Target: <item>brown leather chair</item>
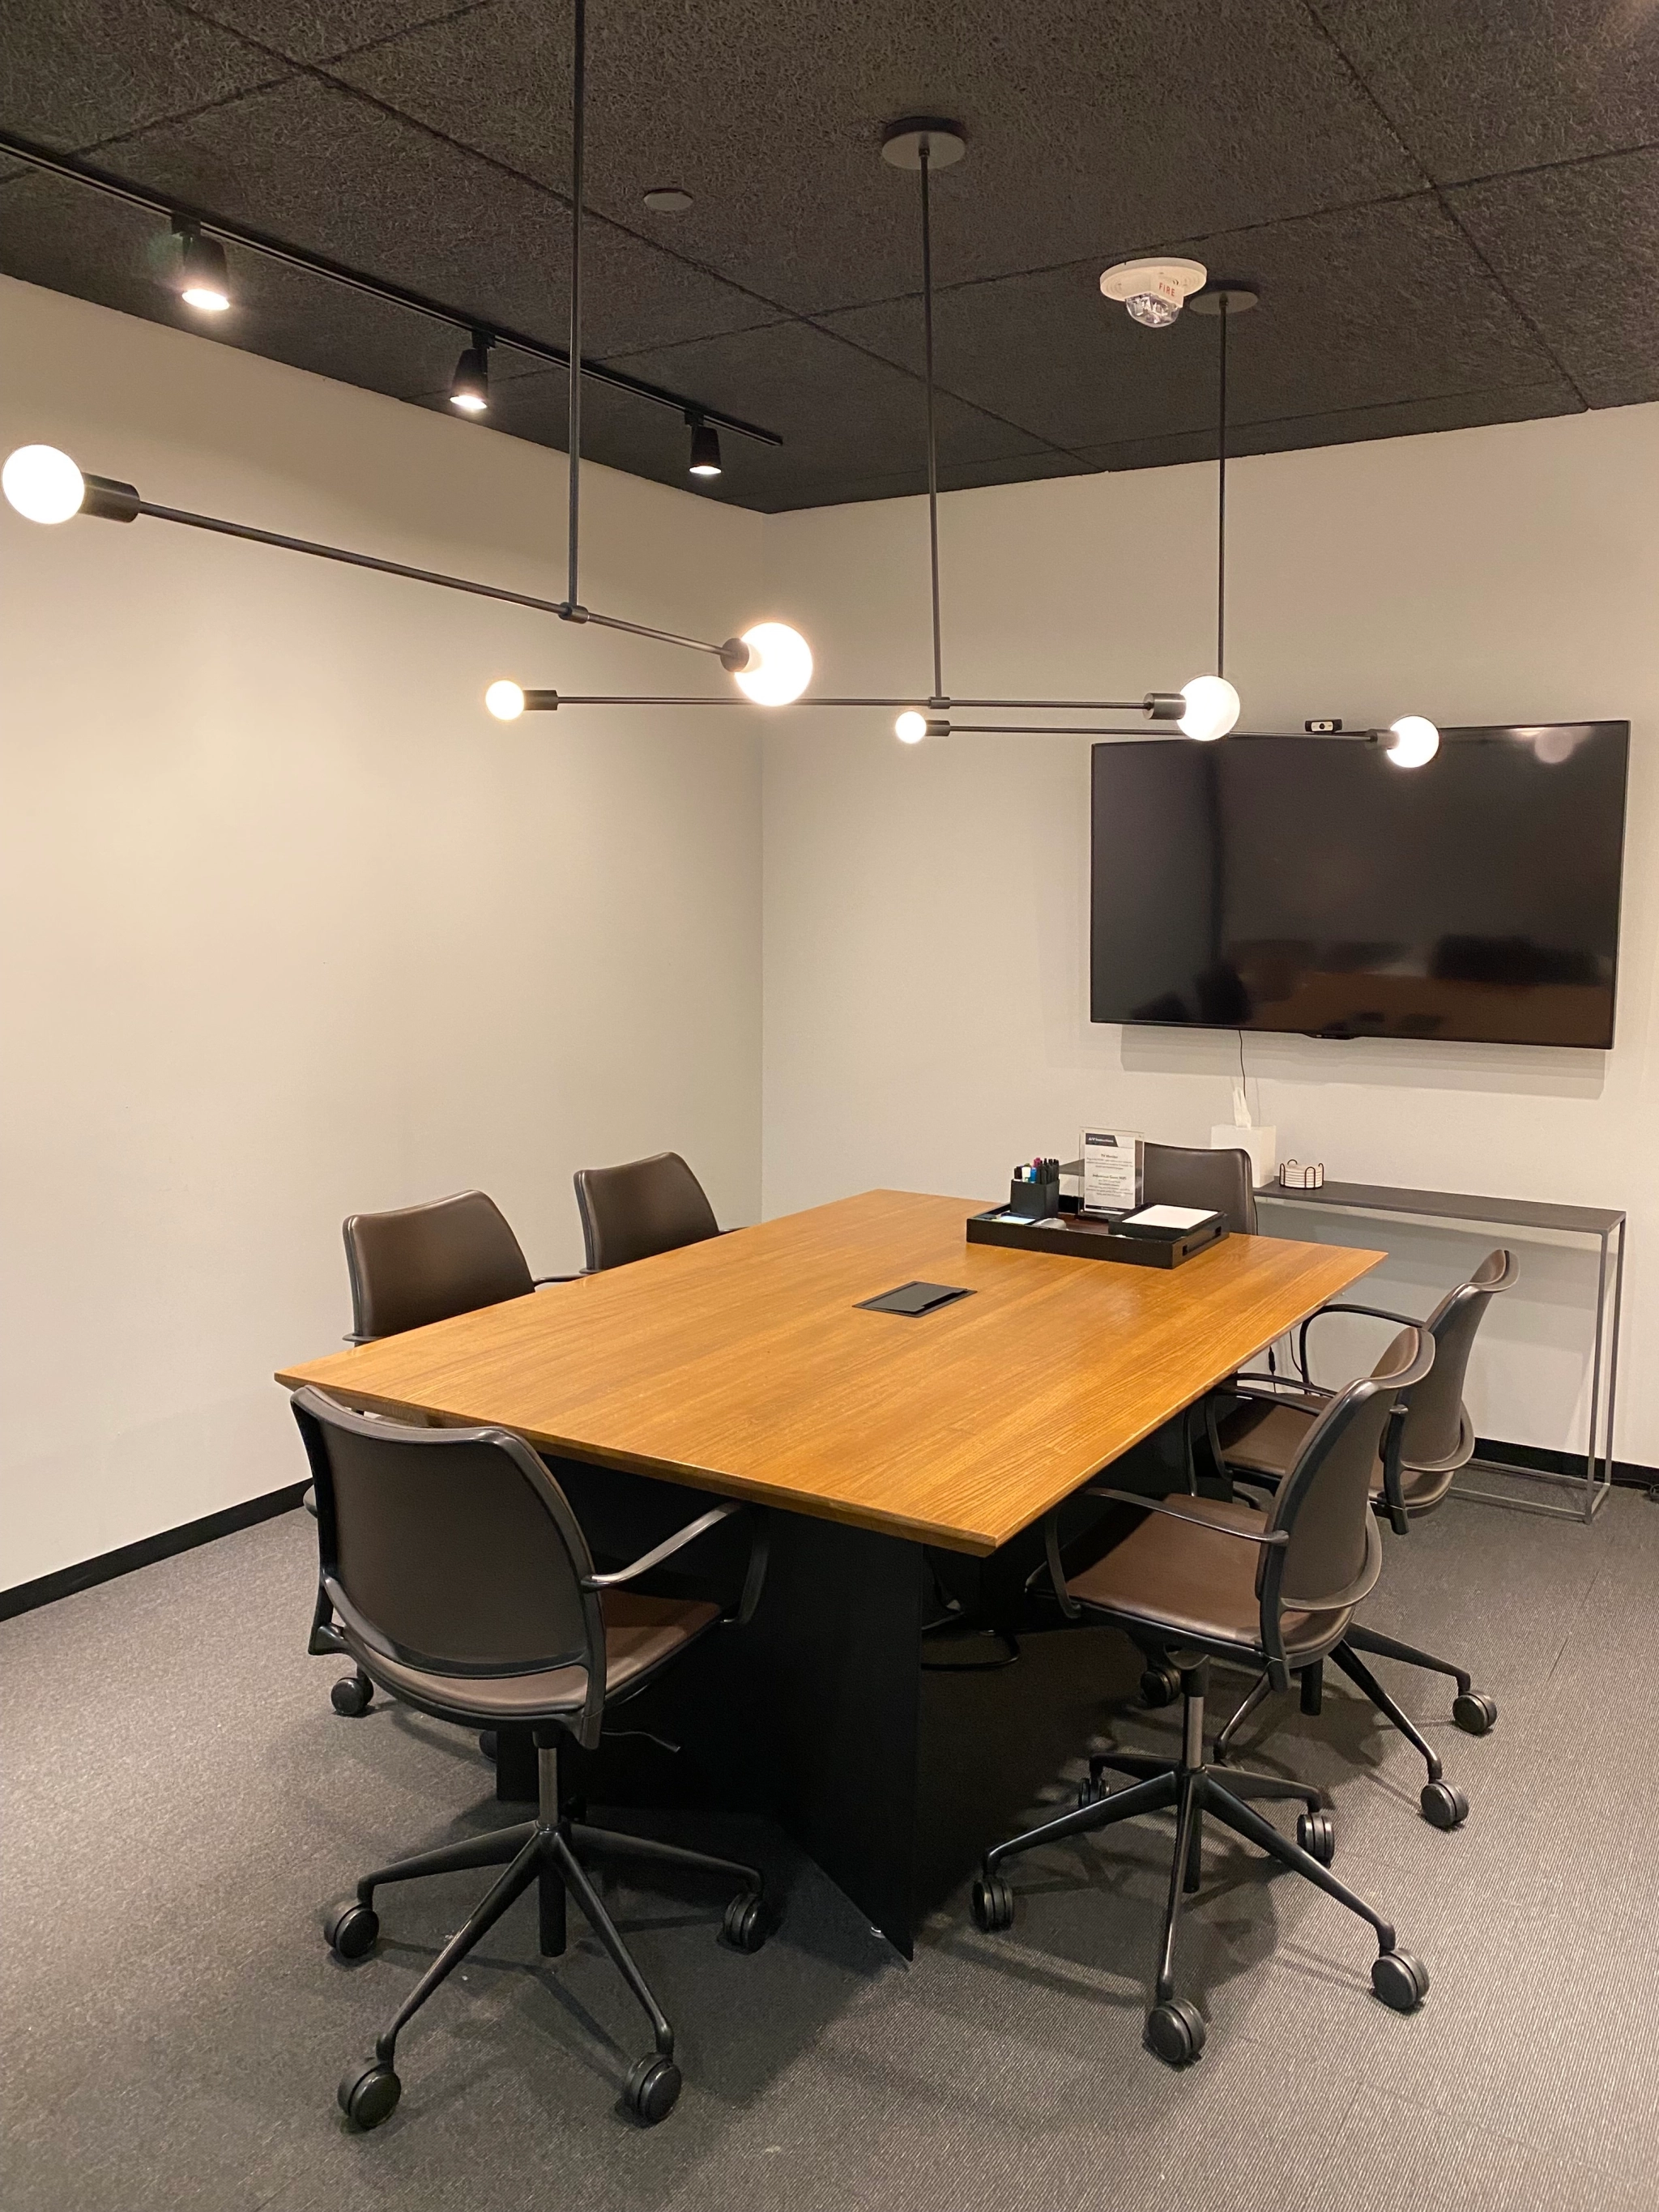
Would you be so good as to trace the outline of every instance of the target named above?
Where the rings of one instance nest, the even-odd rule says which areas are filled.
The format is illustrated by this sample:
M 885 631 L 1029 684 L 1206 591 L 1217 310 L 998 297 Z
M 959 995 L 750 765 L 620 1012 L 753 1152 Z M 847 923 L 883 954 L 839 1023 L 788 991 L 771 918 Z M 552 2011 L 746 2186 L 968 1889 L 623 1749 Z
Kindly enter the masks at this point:
M 740 1885 L 724 1914 L 724 1938 L 741 1951 L 757 1951 L 768 1933 L 761 1875 L 755 1869 L 641 1837 L 599 1829 L 572 1819 L 558 1779 L 561 1746 L 596 1749 L 611 1707 L 644 1687 L 721 1618 L 712 1602 L 635 1595 L 625 1587 L 743 1507 L 722 1502 L 614 1574 L 597 1573 L 580 1528 L 548 1468 L 523 1439 L 501 1428 L 422 1429 L 368 1418 L 308 1388 L 292 1399 L 315 1483 L 324 1583 L 347 1648 L 374 1681 L 423 1712 L 471 1728 L 518 1726 L 534 1733 L 540 1795 L 536 1820 L 398 1860 L 367 1875 L 326 1920 L 327 1942 L 341 1960 L 362 1958 L 379 1936 L 374 1895 L 381 1884 L 478 1868 L 506 1869 L 411 1990 L 376 2044 L 374 2059 L 347 2068 L 337 2101 L 353 2124 L 371 2128 L 389 2117 L 402 2091 L 392 2062 L 400 2031 L 520 1893 L 537 1886 L 542 1955 L 562 1953 L 568 1890 L 651 2022 L 655 2047 L 632 2068 L 623 2091 L 625 2106 L 647 2125 L 666 2117 L 680 2090 L 672 2029 L 583 1869 L 581 1853 L 636 1858 L 720 1875 Z
M 1382 1568 L 1382 1542 L 1369 1500 L 1370 1480 L 1401 1394 L 1429 1373 L 1434 1347 L 1415 1329 L 1400 1339 L 1389 1364 L 1335 1396 L 1308 1431 L 1293 1467 L 1264 1510 L 1243 1501 L 1185 1497 L 1156 1504 L 1130 1492 L 1092 1487 L 1087 1494 L 1136 1508 L 1142 1516 L 1127 1535 L 1080 1574 L 1066 1577 L 1054 1514 L 1044 1528 L 1053 1589 L 1068 1616 L 1111 1624 L 1177 1648 L 1184 1706 L 1182 1751 L 1175 1760 L 1118 1750 L 1092 1755 L 1078 1808 L 987 1852 L 973 1894 L 974 1917 L 988 1932 L 1012 1924 L 1015 1894 L 1000 1869 L 1014 1855 L 1172 1807 L 1177 1825 L 1160 1962 L 1146 2033 L 1146 2045 L 1171 2065 L 1188 2063 L 1203 2050 L 1206 2026 L 1195 2006 L 1175 1996 L 1174 1949 L 1182 1895 L 1199 1887 L 1203 1817 L 1212 1814 L 1370 1923 L 1379 1943 L 1370 1977 L 1376 1996 L 1401 2012 L 1415 2008 L 1429 1985 L 1424 1967 L 1397 1947 L 1393 1927 L 1329 1872 L 1335 1837 L 1316 1789 L 1205 1760 L 1204 1711 L 1209 1658 L 1255 1661 L 1279 1687 L 1338 1649 Z M 1296 1844 L 1290 1843 L 1247 1800 L 1302 1799 Z M 1107 1770 L 1133 1778 L 1132 1786 L 1103 1796 L 1099 1779 Z
M 716 1237 L 720 1233 L 713 1210 L 695 1174 L 678 1153 L 667 1152 L 610 1168 L 578 1170 L 574 1177 L 575 1194 L 584 1236 L 587 1271 L 596 1273 Z
M 1259 1232 L 1250 1155 L 1241 1148 L 1214 1149 L 1169 1146 L 1148 1141 L 1142 1147 L 1142 1195 L 1145 1205 L 1166 1204 L 1207 1209 L 1224 1216 L 1232 1234 L 1254 1236 Z M 1212 1476 L 1224 1478 L 1215 1433 L 1216 1401 L 1212 1394 L 1188 1409 L 1182 1421 L 1188 1489 L 1195 1495 L 1199 1487 L 1198 1451 L 1202 1437 Z M 1175 1671 L 1164 1664 L 1158 1654 L 1149 1650 L 1143 1692 L 1150 1704 L 1171 1702 L 1179 1692 Z
M 353 1327 L 347 1340 L 359 1345 L 530 1294 L 539 1284 L 571 1279 L 564 1277 L 532 1278 L 518 1239 L 494 1200 L 479 1189 L 415 1206 L 347 1217 L 343 1227 L 353 1310 Z M 345 1717 L 361 1717 L 372 1705 L 374 1683 L 360 1670 L 337 1681 L 331 1693 L 335 1710 Z M 325 1593 L 319 1587 L 308 1649 L 314 1655 L 342 1650 Z
M 1241 1148 L 1212 1149 L 1170 1146 L 1148 1141 L 1143 1145 L 1142 1202 L 1204 1208 L 1225 1216 L 1231 1233 L 1254 1236 L 1258 1232 L 1251 1156 Z
M 1402 1331 L 1384 1352 L 1378 1369 L 1395 1362 L 1405 1333 L 1420 1327 L 1435 1345 L 1434 1363 L 1427 1376 L 1406 1393 L 1395 1455 L 1381 1455 L 1370 1479 L 1373 1506 L 1399 1534 L 1445 1502 L 1455 1474 L 1474 1453 L 1475 1431 L 1462 1399 L 1468 1364 L 1480 1326 L 1492 1297 L 1513 1287 L 1520 1272 L 1513 1254 L 1498 1248 L 1420 1323 L 1386 1310 L 1340 1300 L 1321 1309 L 1301 1326 L 1299 1346 L 1300 1382 L 1282 1384 L 1266 1377 L 1240 1378 L 1248 1401 L 1219 1425 L 1221 1449 L 1231 1473 L 1242 1482 L 1271 1487 L 1281 1482 L 1332 1395 L 1308 1380 L 1307 1338 L 1313 1323 L 1330 1313 L 1358 1315 L 1400 1325 Z M 1425 1819 L 1443 1828 L 1458 1826 L 1469 1809 L 1464 1793 L 1445 1784 L 1438 1754 L 1356 1654 L 1382 1656 L 1452 1678 L 1456 1683 L 1452 1717 L 1458 1728 L 1478 1736 L 1490 1732 L 1498 1715 L 1495 1700 L 1474 1690 L 1470 1673 L 1455 1663 L 1355 1623 L 1332 1658 L 1382 1715 L 1411 1741 L 1425 1761 L 1428 1778 L 1419 1799 Z M 1263 1677 L 1222 1733 L 1222 1753 L 1271 1687 Z M 1318 1712 L 1322 1682 L 1316 1670 L 1303 1677 L 1303 1710 Z

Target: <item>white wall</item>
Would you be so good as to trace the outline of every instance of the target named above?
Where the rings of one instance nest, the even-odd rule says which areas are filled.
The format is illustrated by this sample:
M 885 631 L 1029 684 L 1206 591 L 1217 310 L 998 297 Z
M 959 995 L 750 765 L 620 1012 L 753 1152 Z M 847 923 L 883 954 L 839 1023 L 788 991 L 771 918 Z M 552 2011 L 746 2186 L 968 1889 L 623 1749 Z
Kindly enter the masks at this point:
M 1279 1037 L 1249 1041 L 1255 1118 L 1277 1123 L 1281 1153 L 1323 1158 L 1332 1177 L 1626 1206 L 1632 1215 L 1619 1451 L 1659 1463 L 1659 1378 L 1646 1352 L 1659 1336 L 1659 1007 L 1656 1007 L 1656 862 L 1659 856 L 1659 407 L 1247 460 L 1230 471 L 1230 663 L 1250 726 L 1297 729 L 1307 715 L 1337 714 L 1359 726 L 1416 710 L 1445 723 L 1629 717 L 1634 732 L 1616 1044 L 1610 1053 Z M 1235 1036 L 1091 1026 L 1088 1019 L 1089 740 L 961 736 L 908 749 L 893 741 L 888 717 L 794 714 L 769 734 L 766 761 L 765 1206 L 770 1214 L 879 1183 L 996 1198 L 1015 1159 L 1042 1151 L 1069 1158 L 1084 1121 L 1100 1118 L 1191 1144 L 1231 1116 Z M 1031 483 L 949 495 L 940 502 L 948 691 L 1133 697 L 1209 668 L 1213 647 L 1213 468 Z M 778 516 L 766 526 L 769 580 L 809 620 L 825 690 L 883 693 L 928 684 L 925 505 L 911 501 Z M 1472 1400 L 1483 1433 L 1555 1447 L 1583 1437 L 1588 1261 L 1532 1241 L 1518 1246 L 1527 1280 L 1492 1322 Z M 1364 1233 L 1330 1220 L 1332 1240 L 1394 1245 L 1387 1285 L 1421 1310 L 1480 1247 L 1440 1231 Z
M 572 1170 L 672 1146 L 689 1156 L 727 1224 L 759 1208 L 759 763 L 754 731 L 736 714 L 537 716 L 504 729 L 479 708 L 492 676 L 579 689 L 695 689 L 699 671 L 674 650 L 150 521 L 37 528 L 0 508 L 0 1586 L 27 1579 L 298 1479 L 302 1462 L 273 1367 L 333 1346 L 349 1323 L 341 1218 L 480 1184 L 503 1205 L 538 1273 L 580 1264 Z M 63 297 L 0 279 L 0 448 L 45 440 L 161 501 L 558 597 L 562 589 L 564 466 L 562 456 Z M 599 469 L 585 471 L 587 603 L 690 633 L 721 637 L 757 612 L 760 519 Z

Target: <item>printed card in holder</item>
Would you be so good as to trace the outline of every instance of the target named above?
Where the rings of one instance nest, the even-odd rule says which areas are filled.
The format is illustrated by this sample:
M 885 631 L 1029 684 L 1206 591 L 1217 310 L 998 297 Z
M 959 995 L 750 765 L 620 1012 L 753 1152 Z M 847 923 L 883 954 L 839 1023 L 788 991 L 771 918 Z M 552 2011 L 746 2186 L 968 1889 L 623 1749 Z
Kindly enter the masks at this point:
M 1086 1214 L 1113 1215 L 1133 1212 L 1140 1206 L 1143 1176 L 1141 1133 L 1130 1130 L 1085 1129 L 1079 1139 L 1082 1165 L 1081 1211 Z

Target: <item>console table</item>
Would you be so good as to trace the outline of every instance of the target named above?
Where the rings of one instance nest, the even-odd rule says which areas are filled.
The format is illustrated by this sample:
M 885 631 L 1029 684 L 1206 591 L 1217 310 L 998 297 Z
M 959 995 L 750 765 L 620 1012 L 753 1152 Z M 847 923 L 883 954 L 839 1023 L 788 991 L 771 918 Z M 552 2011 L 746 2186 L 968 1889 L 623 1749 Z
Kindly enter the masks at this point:
M 1275 1184 L 1256 1192 L 1256 1201 L 1401 1218 L 1538 1230 L 1589 1237 L 1600 1246 L 1593 1341 L 1589 1434 L 1583 1474 L 1559 1473 L 1476 1458 L 1468 1463 L 1473 1469 L 1528 1478 L 1571 1488 L 1577 1494 L 1572 1504 L 1555 1504 L 1455 1484 L 1455 1494 L 1536 1513 L 1590 1521 L 1605 1499 L 1613 1480 L 1613 1443 L 1626 1218 L 1623 1210 L 1328 1181 L 1318 1190 L 1286 1189 Z

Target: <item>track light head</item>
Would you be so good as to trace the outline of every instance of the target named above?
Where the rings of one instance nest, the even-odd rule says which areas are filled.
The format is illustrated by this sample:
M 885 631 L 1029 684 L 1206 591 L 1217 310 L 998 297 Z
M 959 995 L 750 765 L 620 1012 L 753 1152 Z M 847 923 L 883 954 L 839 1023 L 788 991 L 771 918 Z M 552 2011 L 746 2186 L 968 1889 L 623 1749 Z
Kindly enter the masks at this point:
M 688 416 L 687 421 L 693 432 L 688 467 L 690 475 L 706 479 L 718 478 L 723 473 L 718 434 L 712 425 L 695 416 Z
M 1188 297 L 1204 286 L 1208 273 L 1202 263 L 1183 258 L 1157 258 L 1133 260 L 1115 264 L 1103 273 L 1098 282 L 1103 296 L 1124 305 L 1132 319 L 1146 328 L 1163 329 L 1175 323 Z
M 180 219 L 174 222 L 172 234 L 177 242 L 178 256 L 173 283 L 184 302 L 199 311 L 215 313 L 227 311 L 231 304 L 227 261 L 223 248 L 216 240 L 203 236 L 194 223 Z
M 488 331 L 474 331 L 471 345 L 460 355 L 452 381 L 448 402 L 459 410 L 475 416 L 489 410 L 488 357 L 493 340 Z

